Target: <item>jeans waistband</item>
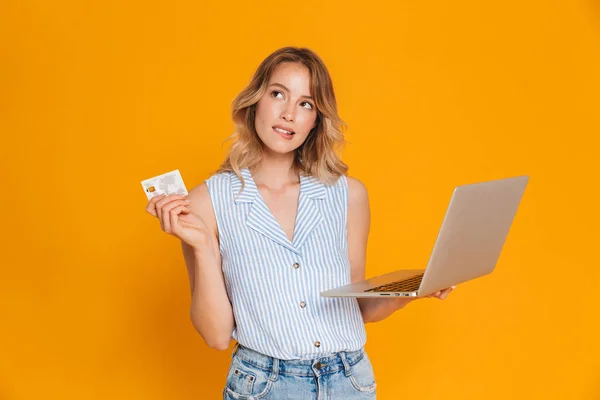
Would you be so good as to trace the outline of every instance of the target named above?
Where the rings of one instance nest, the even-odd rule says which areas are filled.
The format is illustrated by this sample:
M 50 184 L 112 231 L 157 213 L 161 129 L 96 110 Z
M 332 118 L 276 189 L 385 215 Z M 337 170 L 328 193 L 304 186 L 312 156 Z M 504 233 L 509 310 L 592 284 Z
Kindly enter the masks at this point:
M 343 369 L 346 376 L 350 376 L 351 371 L 350 367 L 360 361 L 364 356 L 365 352 L 364 348 L 354 351 L 342 351 L 314 359 L 296 360 L 284 360 L 269 356 L 258 352 L 237 343 L 233 351 L 233 355 L 254 366 L 262 369 L 271 373 L 271 377 L 281 374 L 285 374 L 311 376 L 316 373 L 323 375 L 337 372 Z

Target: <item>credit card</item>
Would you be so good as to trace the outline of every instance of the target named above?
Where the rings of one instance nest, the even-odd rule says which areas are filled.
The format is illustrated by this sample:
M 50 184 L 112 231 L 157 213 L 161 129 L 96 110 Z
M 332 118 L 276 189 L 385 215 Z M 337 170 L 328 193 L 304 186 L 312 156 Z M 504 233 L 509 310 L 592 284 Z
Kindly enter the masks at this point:
M 158 195 L 163 194 L 169 195 L 170 194 L 177 194 L 188 195 L 188 193 L 179 170 L 178 169 L 141 181 L 141 184 L 148 199 L 149 200 Z

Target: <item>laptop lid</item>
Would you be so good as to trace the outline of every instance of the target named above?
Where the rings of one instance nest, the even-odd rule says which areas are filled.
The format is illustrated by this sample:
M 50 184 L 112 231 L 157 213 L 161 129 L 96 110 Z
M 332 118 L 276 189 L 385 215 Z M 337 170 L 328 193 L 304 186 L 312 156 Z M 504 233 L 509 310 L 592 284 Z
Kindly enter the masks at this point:
M 496 265 L 529 178 L 528 176 L 516 177 L 465 185 L 456 187 L 453 193 L 418 291 L 420 297 L 462 282 L 491 273 Z

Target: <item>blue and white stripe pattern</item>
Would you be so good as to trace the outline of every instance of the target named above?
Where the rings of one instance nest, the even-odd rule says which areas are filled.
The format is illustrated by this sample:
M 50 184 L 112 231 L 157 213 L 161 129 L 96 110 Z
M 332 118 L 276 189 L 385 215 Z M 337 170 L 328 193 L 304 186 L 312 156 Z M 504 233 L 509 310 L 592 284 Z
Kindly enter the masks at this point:
M 325 298 L 320 296 L 320 292 L 350 283 L 350 269 L 347 238 L 347 214 L 348 192 L 346 177 L 342 175 L 334 185 L 328 186 L 313 177 L 300 174 L 300 194 L 293 241 L 290 241 L 262 198 L 249 170 L 245 168 L 241 171 L 246 185 L 241 193 L 242 182 L 234 172 L 215 174 L 206 180 L 217 220 L 223 271 L 227 292 L 232 305 L 236 324 L 231 337 L 246 347 L 267 355 L 285 360 L 296 359 L 310 359 L 340 351 L 353 351 L 361 349 L 366 341 L 366 331 L 356 298 Z

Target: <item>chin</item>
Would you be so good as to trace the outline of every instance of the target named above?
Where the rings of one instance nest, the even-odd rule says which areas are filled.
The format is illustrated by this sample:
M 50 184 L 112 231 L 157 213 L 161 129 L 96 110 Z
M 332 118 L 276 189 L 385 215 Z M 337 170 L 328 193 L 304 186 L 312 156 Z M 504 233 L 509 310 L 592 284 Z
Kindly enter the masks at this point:
M 294 152 L 295 148 L 290 148 L 274 147 L 266 145 L 265 144 L 264 149 L 271 153 L 279 155 L 285 155 Z
M 294 151 L 296 147 L 295 144 L 282 142 L 276 139 L 277 140 L 272 140 L 262 141 L 263 150 L 271 153 L 284 154 Z

